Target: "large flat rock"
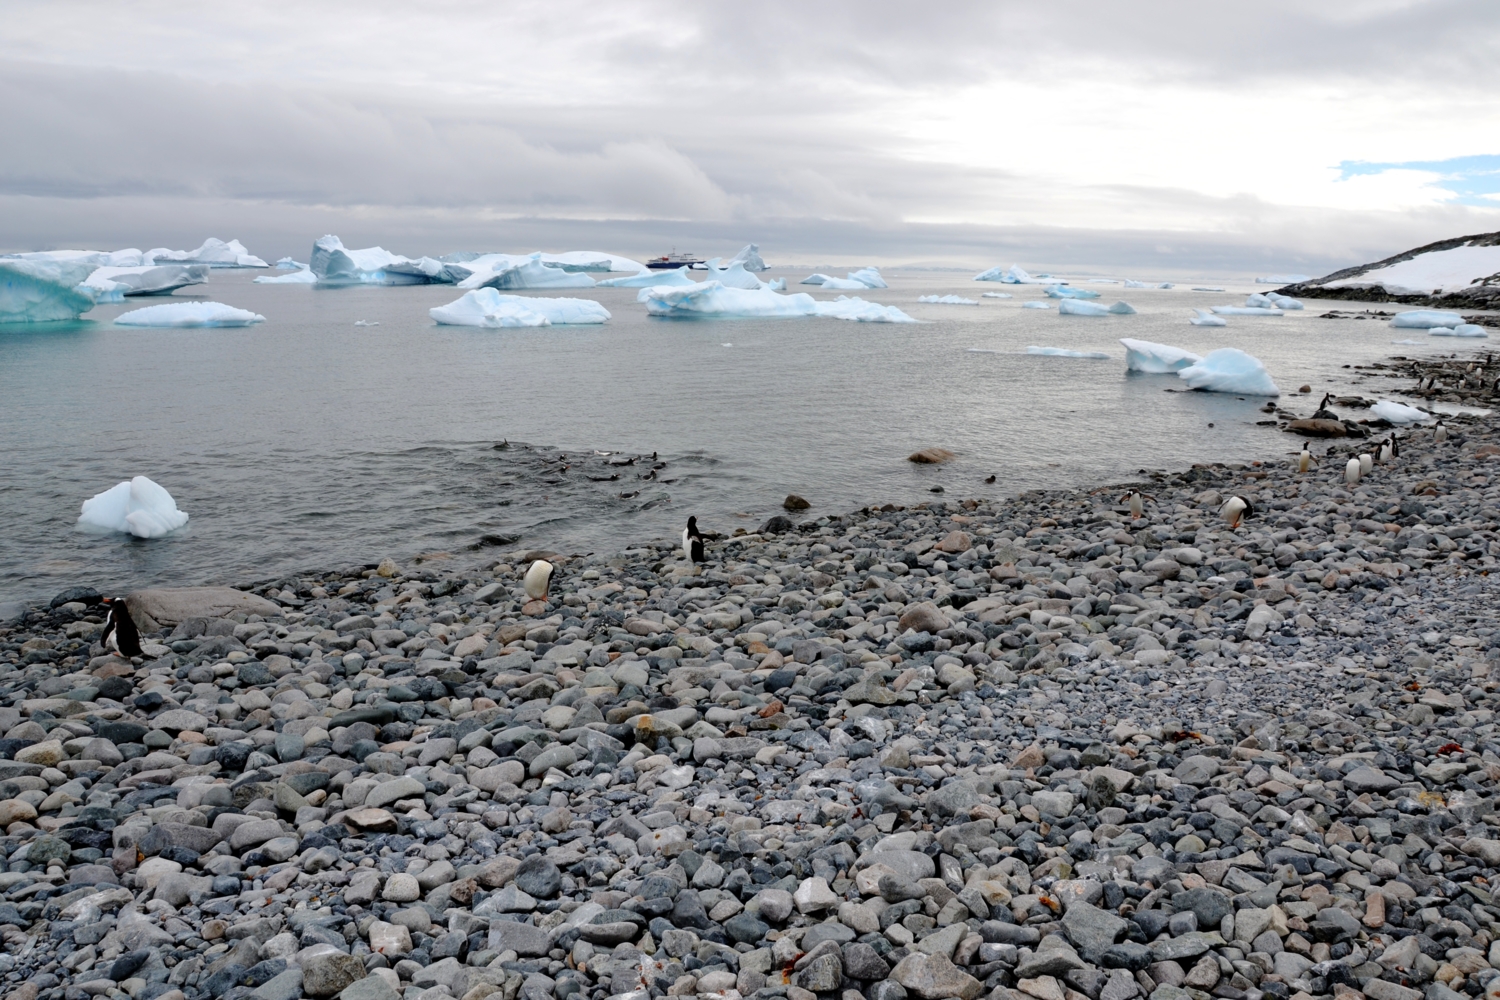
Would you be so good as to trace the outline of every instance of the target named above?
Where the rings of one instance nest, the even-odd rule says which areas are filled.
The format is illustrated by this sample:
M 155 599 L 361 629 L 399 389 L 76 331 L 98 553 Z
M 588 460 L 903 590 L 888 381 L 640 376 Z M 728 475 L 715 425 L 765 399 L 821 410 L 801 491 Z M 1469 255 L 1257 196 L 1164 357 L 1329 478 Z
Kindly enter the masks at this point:
M 237 613 L 274 616 L 282 614 L 282 608 L 269 600 L 228 587 L 197 587 L 193 588 L 154 588 L 132 592 L 126 596 L 127 608 L 141 631 L 154 632 L 165 626 L 174 626 L 189 618 L 223 618 Z

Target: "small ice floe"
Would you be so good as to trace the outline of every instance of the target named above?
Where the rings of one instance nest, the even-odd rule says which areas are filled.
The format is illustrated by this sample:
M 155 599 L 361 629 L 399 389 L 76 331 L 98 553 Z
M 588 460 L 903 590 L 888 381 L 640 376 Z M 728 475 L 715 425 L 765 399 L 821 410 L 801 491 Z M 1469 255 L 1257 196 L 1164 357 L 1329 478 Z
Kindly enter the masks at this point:
M 304 267 L 287 274 L 274 276 L 260 276 L 253 279 L 256 284 L 297 285 L 314 285 L 319 283 L 319 277 L 308 268 Z
M 1055 347 L 1037 346 L 1027 346 L 1026 353 L 1027 355 L 1088 359 L 1108 360 L 1111 356 L 1106 353 L 1079 351 Z
M 1155 289 L 1171 289 L 1175 287 L 1171 282 L 1158 283 L 1149 283 L 1130 279 L 1124 280 L 1124 286 L 1128 288 Z
M 1005 299 L 1010 299 L 1014 297 L 1009 293 L 996 292 L 982 292 L 980 296 L 986 298 Z
M 146 476 L 137 476 L 94 496 L 82 504 L 81 513 L 77 523 L 82 526 L 101 530 L 128 533 L 140 538 L 158 538 L 188 523 L 189 515 L 179 510 L 169 492 Z
M 597 287 L 612 287 L 641 288 L 657 286 L 684 286 L 696 284 L 693 278 L 688 276 L 685 268 L 663 271 L 646 270 L 636 274 L 623 277 L 604 279 L 597 282 Z
M 1088 279 L 1087 283 L 1092 284 L 1097 284 L 1118 285 L 1122 283 L 1119 279 L 1095 278 L 1093 279 Z M 1127 280 L 1123 283 L 1128 287 L 1131 287 L 1131 282 Z M 1135 283 L 1134 287 L 1148 287 L 1139 283 Z
M 1427 330 L 1428 334 L 1435 337 L 1481 338 L 1489 337 L 1486 331 L 1481 325 L 1462 323 L 1454 327 L 1434 327 Z
M 1260 304 L 1257 300 L 1263 300 L 1268 306 L 1288 311 L 1299 311 L 1304 309 L 1304 305 L 1300 300 L 1271 291 L 1264 294 L 1253 294 L 1247 298 L 1247 305 Z
M 1049 298 L 1062 299 L 1096 299 L 1100 297 L 1100 293 L 1093 290 L 1074 288 L 1062 285 L 1053 285 L 1046 288 L 1045 293 Z
M 115 318 L 114 323 L 120 326 L 166 328 L 220 328 L 243 327 L 264 322 L 265 316 L 217 302 L 181 302 L 164 304 L 133 310 Z
M 430 317 L 441 325 L 458 325 L 491 328 L 602 324 L 610 318 L 608 310 L 599 303 L 589 299 L 532 297 L 503 294 L 493 288 L 486 287 L 469 291 L 453 302 L 429 310 Z
M 1261 361 L 1241 350 L 1233 348 L 1223 348 L 1212 352 L 1194 364 L 1180 370 L 1178 376 L 1193 389 L 1198 390 L 1253 395 L 1280 396 L 1279 390 L 1270 377 Z
M 1212 313 L 1219 315 L 1248 316 L 1283 316 L 1284 312 L 1280 308 L 1253 306 L 1213 306 Z
M 361 319 L 354 322 L 354 326 L 359 327 L 374 327 L 380 325 L 379 321 L 370 321 Z
M 1403 425 L 1423 422 L 1434 419 L 1431 415 L 1416 407 L 1389 400 L 1380 400 L 1370 407 L 1370 411 L 1373 416 L 1387 421 L 1392 424 Z
M 847 273 L 847 277 L 843 279 L 820 273 L 816 273 L 804 279 L 799 283 L 809 285 L 820 285 L 829 290 L 862 290 L 888 288 L 889 287 L 875 267 L 867 267 L 859 270 Z
M 917 302 L 927 304 L 941 304 L 970 306 L 979 304 L 977 300 L 950 294 L 941 296 L 935 295 L 920 296 Z
M 1048 310 L 1052 308 L 1050 304 L 1043 301 L 1038 300 L 1034 301 L 1029 301 L 1022 303 L 1022 308 L 1029 309 L 1035 309 Z
M 1137 312 L 1127 303 L 1121 301 L 1107 307 L 1099 303 L 1069 299 L 1065 299 L 1059 303 L 1058 311 L 1060 315 L 1099 317 L 1111 315 L 1133 315 Z
M 1190 290 L 1201 292 L 1223 292 L 1227 290 L 1224 286 L 1193 286 Z
M 1421 346 L 1428 343 L 1425 341 L 1414 339 L 1403 339 L 1401 340 L 1395 340 L 1391 342 L 1393 345 L 1410 346 Z
M 1201 326 L 1223 327 L 1228 325 L 1227 320 L 1215 314 L 1214 310 L 1202 309 L 1195 309 L 1196 315 L 1188 320 L 1192 325 Z
M 973 280 L 980 281 L 991 281 L 1014 284 L 1068 284 L 1063 280 L 1044 274 L 1033 276 L 1017 265 L 1013 265 L 1006 270 L 998 266 L 976 275 Z
M 1183 349 L 1168 345 L 1135 339 L 1123 338 L 1119 342 L 1127 348 L 1127 370 L 1157 374 L 1175 373 L 1201 361 L 1201 356 Z
M 1445 311 L 1420 309 L 1400 312 L 1393 317 L 1389 325 L 1393 328 L 1416 329 L 1429 329 L 1441 327 L 1452 329 L 1464 324 L 1463 317 L 1456 313 Z
M 297 270 L 306 269 L 308 265 L 297 261 L 291 257 L 289 256 L 278 259 L 274 265 L 276 269 L 287 270 Z
M 755 290 L 727 288 L 714 280 L 685 287 L 655 287 L 642 289 L 637 297 L 651 315 L 673 318 L 734 318 L 823 317 L 862 322 L 917 323 L 917 321 L 894 306 L 884 306 L 855 297 L 841 296 L 833 302 L 819 302 L 806 293 L 780 294 L 767 288 Z
M 733 346 L 733 344 L 731 343 L 723 343 L 722 342 L 721 347 L 729 348 Z

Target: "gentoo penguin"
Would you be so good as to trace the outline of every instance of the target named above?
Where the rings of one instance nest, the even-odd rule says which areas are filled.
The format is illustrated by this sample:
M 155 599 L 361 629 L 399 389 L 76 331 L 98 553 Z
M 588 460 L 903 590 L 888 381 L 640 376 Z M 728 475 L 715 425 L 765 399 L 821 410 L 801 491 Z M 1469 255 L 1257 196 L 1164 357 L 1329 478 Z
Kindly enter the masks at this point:
M 545 600 L 548 594 L 554 569 L 553 565 L 545 560 L 539 559 L 531 564 L 524 577 L 524 587 L 527 597 L 532 600 Z
M 1308 472 L 1313 462 L 1313 457 L 1308 449 L 1305 445 L 1297 460 L 1296 466 L 1298 473 L 1304 473 Z
M 1439 420 L 1434 429 L 1434 443 L 1440 445 L 1444 443 L 1448 437 L 1448 430 L 1445 424 Z
M 1352 456 L 1346 464 L 1344 477 L 1347 485 L 1355 485 L 1360 480 L 1362 472 L 1360 459 Z
M 123 600 L 106 598 L 104 602 L 108 608 L 105 626 L 100 641 L 108 648 L 114 648 L 123 655 L 129 657 L 140 657 L 145 655 L 141 647 L 139 632 Z
M 1121 497 L 1121 502 L 1128 502 L 1130 512 L 1133 519 L 1138 519 L 1142 517 L 1144 512 L 1142 494 L 1138 491 L 1131 491 Z
M 1235 495 L 1225 500 L 1220 509 L 1219 514 L 1232 530 L 1237 528 L 1243 519 L 1250 517 L 1254 514 L 1254 509 L 1249 500 L 1243 496 Z
M 683 553 L 692 564 L 702 564 L 705 560 L 705 546 L 704 539 L 697 526 L 696 516 L 690 516 L 682 535 Z
M 1398 459 L 1400 455 L 1399 437 L 1393 432 L 1389 440 L 1391 451 L 1391 459 Z
M 1361 477 L 1369 475 L 1373 467 L 1373 457 L 1368 453 L 1363 453 L 1358 456 Z

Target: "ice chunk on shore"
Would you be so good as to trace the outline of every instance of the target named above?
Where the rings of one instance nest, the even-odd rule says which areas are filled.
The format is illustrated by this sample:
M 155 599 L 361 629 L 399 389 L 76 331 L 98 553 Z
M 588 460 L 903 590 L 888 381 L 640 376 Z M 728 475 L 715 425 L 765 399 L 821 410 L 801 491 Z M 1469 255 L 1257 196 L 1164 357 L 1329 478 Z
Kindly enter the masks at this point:
M 179 302 L 152 306 L 130 311 L 115 318 L 114 323 L 122 326 L 168 328 L 214 328 L 243 327 L 264 322 L 265 316 L 217 302 Z
M 1399 312 L 1388 324 L 1393 328 L 1426 329 L 1437 327 L 1445 327 L 1454 328 L 1464 323 L 1463 317 L 1456 313 L 1438 310 L 1421 309 Z
M 979 305 L 978 300 L 965 298 L 960 296 L 950 294 L 941 296 L 935 295 L 920 296 L 917 302 L 928 304 L 973 305 Z
M 1022 308 L 1029 309 L 1049 310 L 1053 307 L 1047 302 L 1039 300 L 1027 301 L 1022 303 Z
M 511 290 L 532 289 L 580 288 L 595 287 L 595 281 L 583 273 L 543 263 L 541 253 L 534 253 L 518 261 L 513 258 L 491 260 L 481 258 L 466 266 L 472 267 L 488 263 L 488 267 L 473 270 L 468 277 L 458 282 L 458 287 L 468 289 L 486 287 Z M 497 259 L 506 255 L 495 255 Z
M 1197 390 L 1254 395 L 1279 396 L 1280 392 L 1259 360 L 1243 351 L 1235 348 L 1223 348 L 1212 352 L 1191 366 L 1179 370 L 1178 376 L 1193 389 Z
M 602 279 L 597 282 L 597 287 L 641 288 L 659 286 L 684 286 L 697 284 L 687 273 L 686 267 L 668 270 L 656 271 L 647 270 L 637 274 L 624 277 Z
M 1156 374 L 1176 373 L 1201 361 L 1202 357 L 1194 353 L 1169 345 L 1123 337 L 1119 342 L 1127 348 L 1127 370 Z
M 227 242 L 214 238 L 208 238 L 198 249 L 190 251 L 177 251 L 166 248 L 157 248 L 141 254 L 140 264 L 184 263 L 189 264 L 205 264 L 211 267 L 230 267 L 263 268 L 268 266 L 265 261 L 249 253 L 237 239 Z
M 1013 265 L 1006 270 L 998 266 L 975 276 L 973 280 L 980 281 L 992 281 L 1015 284 L 1031 284 L 1064 285 L 1069 282 L 1047 275 L 1039 275 L 1033 276 L 1018 265 Z
M 1310 276 L 1298 274 L 1290 274 L 1288 275 L 1276 275 L 1257 277 L 1255 280 L 1257 284 L 1269 284 L 1288 285 L 1307 281 L 1311 280 Z
M 314 285 L 319 283 L 319 277 L 312 272 L 310 268 L 304 267 L 298 270 L 283 275 L 271 276 L 259 276 L 253 279 L 254 283 L 261 284 L 306 285 Z
M 83 502 L 78 525 L 103 530 L 127 533 L 143 538 L 158 538 L 188 523 L 189 515 L 179 509 L 168 491 L 144 475 L 127 480 Z
M 612 317 L 601 303 L 588 299 L 531 297 L 502 294 L 493 288 L 487 287 L 470 291 L 455 301 L 429 310 L 430 315 L 438 324 L 486 327 L 499 327 L 602 324 Z
M 1096 359 L 1107 360 L 1111 357 L 1107 353 L 1079 351 L 1055 347 L 1028 346 L 1026 350 L 1027 355 L 1048 356 L 1087 359 Z
M 750 243 L 743 248 L 730 261 L 731 265 L 737 263 L 741 264 L 747 272 L 761 272 L 770 269 L 759 253 L 758 244 Z
M 1097 299 L 1101 294 L 1097 291 L 1070 287 L 1059 285 L 1052 285 L 1045 288 L 1045 293 L 1049 298 L 1066 299 Z
M 675 318 L 762 318 L 818 316 L 865 322 L 917 322 L 896 307 L 887 307 L 858 298 L 840 297 L 834 302 L 818 302 L 806 293 L 783 295 L 767 289 L 752 290 L 725 287 L 717 281 L 708 281 L 685 287 L 649 287 L 641 290 L 637 297 L 651 315 Z
M 1195 309 L 1196 316 L 1190 318 L 1190 324 L 1197 326 L 1204 326 L 1221 327 L 1229 325 L 1226 319 L 1207 309 Z
M 106 266 L 94 270 L 82 285 L 97 292 L 96 298 L 116 291 L 124 296 L 165 295 L 178 288 L 207 282 L 209 267 L 203 264 L 184 265 L 171 264 L 154 266 Z
M 747 271 L 741 262 L 733 261 L 726 266 L 720 267 L 720 258 L 714 258 L 704 262 L 707 273 L 705 280 L 718 281 L 726 287 L 754 290 L 766 287 L 765 283 Z
M 1393 424 L 1404 425 L 1423 422 L 1433 419 L 1430 415 L 1416 407 L 1390 400 L 1380 400 L 1370 407 L 1370 411 L 1372 415 Z
M 1006 299 L 1010 299 L 1014 297 L 1010 293 L 996 292 L 981 292 L 981 297 L 985 298 Z
M 1059 315 L 1068 315 L 1098 317 L 1112 315 L 1134 315 L 1137 311 L 1127 303 L 1120 301 L 1106 307 L 1099 303 L 1072 299 L 1063 299 L 1059 304 L 1058 309 Z
M 0 259 L 0 324 L 75 320 L 95 305 L 95 297 L 79 285 L 97 268 L 92 262 L 62 261 L 42 259 Z
M 1487 338 L 1488 334 L 1483 327 L 1473 324 L 1460 324 L 1454 328 L 1440 327 L 1428 328 L 1427 333 L 1435 337 L 1482 338 Z

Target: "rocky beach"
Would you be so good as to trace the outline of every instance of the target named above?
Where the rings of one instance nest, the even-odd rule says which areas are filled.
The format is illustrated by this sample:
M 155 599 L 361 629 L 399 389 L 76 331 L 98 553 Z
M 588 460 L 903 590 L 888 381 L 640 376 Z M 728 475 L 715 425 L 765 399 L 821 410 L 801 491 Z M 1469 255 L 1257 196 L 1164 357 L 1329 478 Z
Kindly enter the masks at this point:
M 1132 486 L 865 509 L 711 540 L 706 566 L 688 566 L 675 539 L 587 557 L 528 551 L 372 565 L 242 587 L 143 590 L 128 597 L 147 655 L 129 660 L 105 650 L 99 595 L 81 586 L 0 625 L 1 976 L 11 1000 L 296 1000 L 549 1000 L 705 995 L 764 999 L 1281 1000 L 1448 1000 L 1500 991 L 1500 744 L 1495 725 L 1500 647 L 1491 571 L 1500 565 L 1500 435 L 1486 418 L 1455 418 L 1441 444 L 1429 428 L 1404 432 L 1401 457 L 1346 485 L 1343 459 L 1371 445 L 1346 441 L 1307 474 L 1275 461 L 1151 473 Z M 542 556 L 558 567 L 547 600 L 528 601 L 520 577 Z M 1236 529 L 1217 515 L 1227 496 L 1245 496 L 1255 512 Z M 1132 487 L 1146 495 L 1139 519 L 1120 499 Z

